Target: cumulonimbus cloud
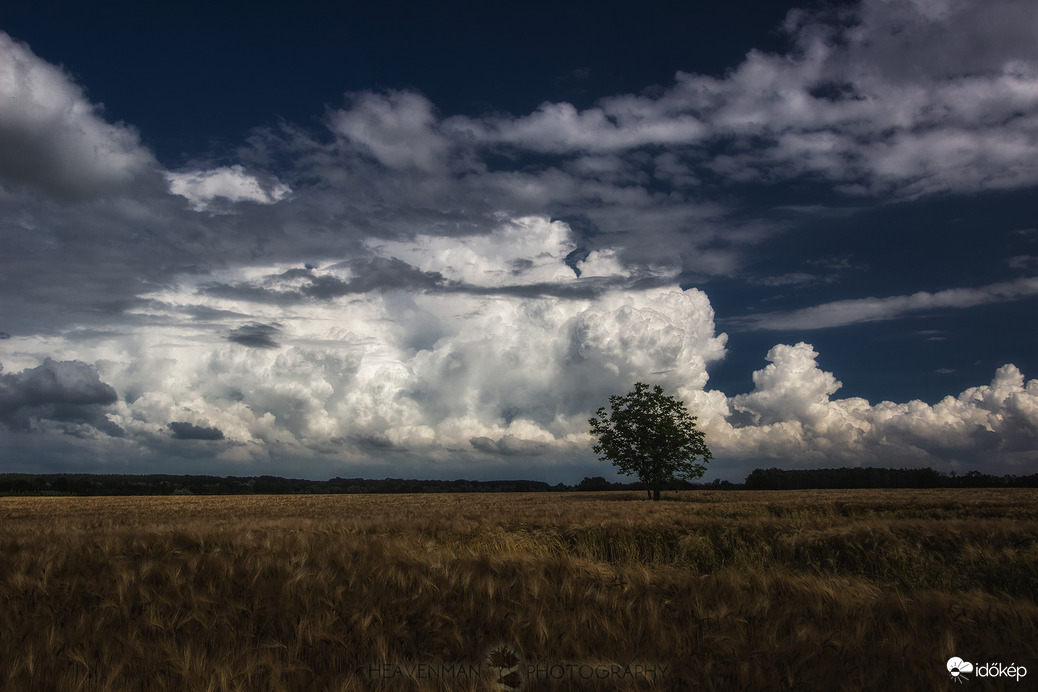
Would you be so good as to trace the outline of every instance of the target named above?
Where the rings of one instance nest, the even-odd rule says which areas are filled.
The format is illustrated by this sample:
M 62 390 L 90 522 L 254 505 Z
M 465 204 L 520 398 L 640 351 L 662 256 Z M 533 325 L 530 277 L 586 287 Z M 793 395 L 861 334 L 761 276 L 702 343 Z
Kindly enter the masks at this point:
M 1038 435 L 1038 380 L 1027 381 L 1012 364 L 999 369 L 992 382 L 932 404 L 835 398 L 841 384 L 833 373 L 820 369 L 811 344 L 777 345 L 767 353 L 768 364 L 753 374 L 754 390 L 733 397 L 709 388 L 708 368 L 724 356 L 726 335 L 717 333 L 709 298 L 699 290 L 665 286 L 608 290 L 577 298 L 543 295 L 379 288 L 309 297 L 293 304 L 291 314 L 269 302 L 196 290 L 203 277 L 183 276 L 183 285 L 151 293 L 149 304 L 192 315 L 247 313 L 255 320 L 238 327 L 232 344 L 219 323 L 176 326 L 177 342 L 155 354 L 140 345 L 122 344 L 139 354 L 134 361 L 107 350 L 81 355 L 103 364 L 105 381 L 128 395 L 117 400 L 105 389 L 106 414 L 127 436 L 159 454 L 171 438 L 219 441 L 195 451 L 224 464 L 258 464 L 274 455 L 325 459 L 329 467 L 405 457 L 437 469 L 517 462 L 530 469 L 589 458 L 587 419 L 594 409 L 638 380 L 657 382 L 681 396 L 695 412 L 725 473 L 763 463 L 818 465 L 929 465 L 944 469 L 969 465 L 1011 471 L 1035 464 Z M 525 218 L 500 225 L 502 239 L 519 227 L 534 235 L 523 245 L 486 243 L 486 255 L 425 251 L 414 256 L 426 272 L 458 272 L 473 286 L 551 276 L 561 285 L 584 281 L 567 263 L 570 230 L 548 219 Z M 325 270 L 311 267 L 271 271 L 279 281 L 309 281 Z M 379 252 L 397 252 L 406 248 L 385 243 Z M 350 271 L 330 261 L 329 272 Z M 146 329 L 136 339 L 155 339 Z

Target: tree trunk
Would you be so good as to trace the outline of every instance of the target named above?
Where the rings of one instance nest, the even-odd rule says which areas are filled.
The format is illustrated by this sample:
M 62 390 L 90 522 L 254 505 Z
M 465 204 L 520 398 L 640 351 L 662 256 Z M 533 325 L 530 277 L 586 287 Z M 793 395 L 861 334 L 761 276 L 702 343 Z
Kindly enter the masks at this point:
M 647 490 L 648 499 L 651 500 L 652 498 L 652 494 L 651 490 L 647 488 L 646 490 Z
M 655 488 L 654 490 L 653 488 L 653 495 L 652 499 L 657 502 L 660 498 L 660 490 L 659 488 Z

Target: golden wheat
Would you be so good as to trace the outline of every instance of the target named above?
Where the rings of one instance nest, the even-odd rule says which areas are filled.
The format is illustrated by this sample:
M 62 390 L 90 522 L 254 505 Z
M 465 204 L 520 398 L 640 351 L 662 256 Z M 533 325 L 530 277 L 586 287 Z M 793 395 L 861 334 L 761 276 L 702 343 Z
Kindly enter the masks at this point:
M 0 498 L 0 687 L 9 690 L 384 690 L 757 689 L 946 689 L 950 680 L 943 663 L 951 656 L 1024 665 L 1038 675 L 1038 492 L 1027 490 L 692 492 L 650 504 L 633 493 L 578 494 L 88 498 Z M 490 661 L 518 661 L 507 678 L 507 667 L 489 668 Z

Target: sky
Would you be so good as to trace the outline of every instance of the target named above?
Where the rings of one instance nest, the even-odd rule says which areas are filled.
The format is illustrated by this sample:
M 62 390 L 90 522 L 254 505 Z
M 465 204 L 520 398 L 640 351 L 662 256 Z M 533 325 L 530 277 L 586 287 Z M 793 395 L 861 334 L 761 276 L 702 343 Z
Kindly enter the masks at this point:
M 588 417 L 639 381 L 658 384 L 687 403 L 715 456 L 704 479 L 742 480 L 753 468 L 912 467 L 1018 475 L 1038 473 L 1038 6 L 1033 0 L 895 0 L 698 3 L 424 3 L 96 3 L 11 0 L 0 11 L 0 471 L 504 479 L 575 483 L 585 476 L 616 476 L 591 450 Z

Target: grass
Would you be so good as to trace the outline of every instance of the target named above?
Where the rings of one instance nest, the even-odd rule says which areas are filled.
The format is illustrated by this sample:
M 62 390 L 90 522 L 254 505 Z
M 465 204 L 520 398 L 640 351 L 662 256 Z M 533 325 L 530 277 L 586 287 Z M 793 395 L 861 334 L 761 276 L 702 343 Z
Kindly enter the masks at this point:
M 1038 677 L 1038 490 L 1002 489 L 749 492 L 695 491 L 649 504 L 638 493 L 87 498 L 1 498 L 0 508 L 0 687 L 7 690 L 480 690 L 661 689 L 946 690 L 952 682 L 944 666 L 949 658 L 1022 665 Z M 984 689 L 998 689 L 998 680 L 983 680 Z

